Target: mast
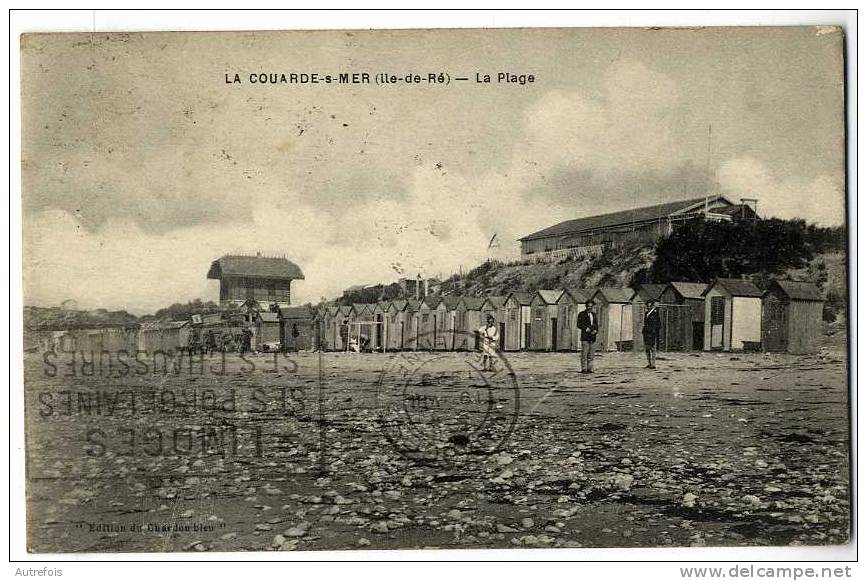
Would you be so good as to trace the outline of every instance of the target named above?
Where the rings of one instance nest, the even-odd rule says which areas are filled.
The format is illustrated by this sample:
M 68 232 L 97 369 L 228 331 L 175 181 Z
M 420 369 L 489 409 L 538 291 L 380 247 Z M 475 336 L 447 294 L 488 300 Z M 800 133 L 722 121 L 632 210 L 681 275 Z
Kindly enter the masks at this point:
M 705 218 L 706 220 L 709 212 L 709 203 L 710 183 L 711 181 L 710 176 L 711 154 L 712 126 L 708 124 L 707 148 L 706 169 L 706 178 L 705 197 L 704 210 Z

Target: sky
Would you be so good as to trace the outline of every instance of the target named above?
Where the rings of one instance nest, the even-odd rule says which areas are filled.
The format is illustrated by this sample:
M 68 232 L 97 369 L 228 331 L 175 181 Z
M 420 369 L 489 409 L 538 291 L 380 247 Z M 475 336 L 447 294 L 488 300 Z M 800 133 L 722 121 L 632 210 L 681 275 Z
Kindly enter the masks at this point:
M 227 253 L 283 255 L 300 265 L 306 280 L 293 283 L 293 302 L 318 301 L 352 285 L 394 281 L 403 276 L 446 276 L 475 266 L 487 258 L 517 259 L 520 237 L 563 220 L 685 198 L 721 193 L 733 200 L 757 197 L 759 214 L 832 225 L 845 222 L 843 34 L 829 27 L 707 29 L 573 29 L 85 34 L 34 34 L 22 38 L 22 196 L 25 305 L 52 306 L 71 299 L 81 308 L 125 309 L 142 315 L 176 302 L 218 299 L 218 282 L 205 279 L 211 261 Z M 443 73 L 471 79 L 442 85 L 250 84 L 250 73 Z M 534 75 L 534 83 L 496 83 L 499 72 Z M 475 73 L 492 75 L 493 84 L 475 83 Z M 237 72 L 242 83 L 226 83 Z M 494 234 L 500 246 L 488 248 Z

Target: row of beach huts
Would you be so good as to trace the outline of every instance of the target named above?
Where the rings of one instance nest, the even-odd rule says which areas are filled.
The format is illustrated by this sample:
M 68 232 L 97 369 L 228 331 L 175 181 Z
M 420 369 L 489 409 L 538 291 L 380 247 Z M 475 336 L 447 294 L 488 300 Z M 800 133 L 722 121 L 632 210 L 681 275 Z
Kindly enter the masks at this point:
M 318 348 L 328 351 L 473 350 L 479 347 L 478 331 L 492 315 L 499 331 L 499 348 L 503 351 L 575 351 L 581 348 L 575 318 L 591 299 L 600 325 L 596 349 L 607 351 L 643 350 L 642 327 L 648 299 L 658 302 L 661 324 L 658 349 L 665 351 L 760 351 L 807 353 L 817 351 L 822 330 L 823 297 L 812 283 L 774 280 L 764 292 L 746 279 L 718 279 L 710 284 L 686 282 L 641 285 L 635 288 L 546 289 L 489 297 L 431 296 L 418 299 L 397 299 L 368 304 L 281 307 L 251 300 L 227 312 L 196 315 L 182 321 L 148 321 L 133 327 L 61 330 L 41 334 L 41 349 L 57 351 L 113 352 L 243 351 L 310 351 Z
M 453 296 L 398 299 L 370 304 L 334 305 L 322 307 L 316 315 L 318 342 L 324 350 L 339 351 L 357 349 L 375 351 L 417 350 L 471 350 L 478 347 L 478 330 L 491 314 L 499 330 L 499 348 L 504 351 L 572 351 L 580 349 L 579 333 L 576 327 L 576 316 L 591 298 L 599 321 L 599 332 L 596 348 L 607 351 L 643 350 L 642 327 L 647 299 L 657 300 L 661 324 L 659 348 L 665 351 L 717 350 L 723 351 L 758 350 L 798 353 L 817 351 L 822 328 L 823 299 L 818 288 L 810 283 L 781 280 L 772 282 L 765 292 L 749 281 L 738 279 L 717 279 L 711 283 L 673 282 L 666 284 L 644 284 L 636 288 L 543 289 L 532 292 L 514 292 L 504 296 L 475 297 Z

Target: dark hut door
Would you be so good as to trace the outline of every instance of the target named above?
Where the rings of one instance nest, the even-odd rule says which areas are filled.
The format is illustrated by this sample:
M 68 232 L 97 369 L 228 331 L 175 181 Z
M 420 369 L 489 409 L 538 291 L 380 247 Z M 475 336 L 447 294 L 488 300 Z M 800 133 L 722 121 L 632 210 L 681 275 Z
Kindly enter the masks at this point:
M 765 302 L 764 311 L 763 337 L 764 347 L 766 351 L 782 352 L 786 351 L 788 342 L 787 331 L 788 327 L 786 303 L 780 302 L 775 296 L 769 296 Z

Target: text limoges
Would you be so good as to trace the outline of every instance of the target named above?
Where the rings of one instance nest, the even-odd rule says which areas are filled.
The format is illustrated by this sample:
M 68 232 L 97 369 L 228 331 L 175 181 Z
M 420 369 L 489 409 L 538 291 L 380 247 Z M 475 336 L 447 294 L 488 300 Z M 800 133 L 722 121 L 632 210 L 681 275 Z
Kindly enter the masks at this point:
M 475 81 L 478 83 L 516 84 L 523 85 L 535 83 L 536 80 L 533 74 L 505 72 L 499 72 L 494 75 L 480 72 L 475 72 Z

